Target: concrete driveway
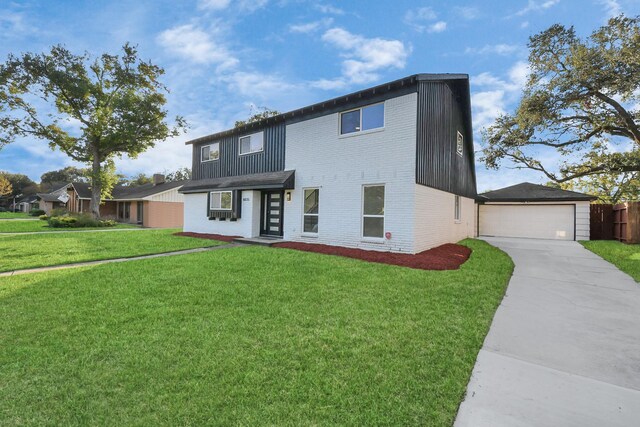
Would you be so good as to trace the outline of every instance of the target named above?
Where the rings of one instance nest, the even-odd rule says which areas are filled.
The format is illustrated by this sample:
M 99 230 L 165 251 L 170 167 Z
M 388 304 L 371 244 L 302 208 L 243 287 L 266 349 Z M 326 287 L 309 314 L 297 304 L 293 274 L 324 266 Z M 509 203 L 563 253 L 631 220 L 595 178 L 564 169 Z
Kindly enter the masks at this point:
M 515 262 L 515 270 L 474 368 L 465 399 L 459 410 L 455 426 L 517 427 L 522 426 L 640 426 L 640 286 L 629 276 L 575 242 L 506 238 L 484 238 L 491 244 L 505 251 Z

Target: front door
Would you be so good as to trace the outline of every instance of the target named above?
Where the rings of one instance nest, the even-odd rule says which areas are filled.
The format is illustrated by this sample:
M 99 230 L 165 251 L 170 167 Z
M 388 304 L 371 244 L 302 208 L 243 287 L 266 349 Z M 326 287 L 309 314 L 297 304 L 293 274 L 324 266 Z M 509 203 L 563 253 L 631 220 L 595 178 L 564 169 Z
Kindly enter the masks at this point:
M 261 229 L 260 234 L 266 236 L 281 237 L 283 234 L 283 206 L 284 196 L 283 191 L 262 191 L 261 210 Z

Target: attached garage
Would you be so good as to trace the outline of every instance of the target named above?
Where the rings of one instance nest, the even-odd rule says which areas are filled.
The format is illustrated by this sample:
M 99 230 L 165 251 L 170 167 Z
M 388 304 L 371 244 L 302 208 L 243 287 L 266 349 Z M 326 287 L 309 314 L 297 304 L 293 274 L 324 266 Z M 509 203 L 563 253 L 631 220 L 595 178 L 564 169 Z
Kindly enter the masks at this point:
M 563 240 L 589 240 L 589 222 L 590 202 L 595 198 L 585 194 L 528 183 L 523 183 L 480 195 L 478 210 L 478 235 L 483 236 L 509 237 Z

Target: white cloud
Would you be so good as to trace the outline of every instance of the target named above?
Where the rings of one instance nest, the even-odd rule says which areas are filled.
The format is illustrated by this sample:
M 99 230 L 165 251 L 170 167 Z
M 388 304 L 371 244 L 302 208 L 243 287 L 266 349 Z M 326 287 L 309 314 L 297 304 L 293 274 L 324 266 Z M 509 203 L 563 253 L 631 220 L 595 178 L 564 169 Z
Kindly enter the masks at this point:
M 349 83 L 369 83 L 379 78 L 378 72 L 389 68 L 403 69 L 412 49 L 399 40 L 390 40 L 378 38 L 367 38 L 350 32 L 341 28 L 333 28 L 326 31 L 321 39 L 343 51 L 342 55 L 346 58 L 342 63 L 342 77 Z
M 279 76 L 255 72 L 238 71 L 234 73 L 220 77 L 220 80 L 228 84 L 242 95 L 248 97 L 258 98 L 262 100 L 268 100 L 284 94 L 296 89 L 296 85 Z
M 439 33 L 445 31 L 447 27 L 447 23 L 444 21 L 439 21 L 435 23 L 428 26 L 427 31 L 427 32 L 432 33 Z
M 560 2 L 560 0 L 547 0 L 543 1 L 535 0 L 528 0 L 527 6 L 522 9 L 518 11 L 513 15 L 518 16 L 522 16 L 527 14 L 531 12 L 536 12 L 545 10 L 550 8 L 554 6 Z
M 614 17 L 619 15 L 623 12 L 620 3 L 616 0 L 600 0 L 599 2 L 604 8 L 607 14 L 607 18 Z
M 325 18 L 323 19 L 306 23 L 296 24 L 292 24 L 289 26 L 289 30 L 294 33 L 311 33 L 316 31 L 321 28 L 330 26 L 333 22 L 333 18 Z
M 198 9 L 209 10 L 222 10 L 227 8 L 230 4 L 230 0 L 200 0 L 198 4 Z
M 494 45 L 486 45 L 481 48 L 473 48 L 469 47 L 465 49 L 465 54 L 473 54 L 484 55 L 491 54 L 504 55 L 508 55 L 513 53 L 517 51 L 519 47 L 515 45 L 503 44 L 496 44 Z
M 529 67 L 526 62 L 518 61 L 508 70 L 506 79 L 501 79 L 487 72 L 472 77 L 471 81 L 472 86 L 481 88 L 482 90 L 472 93 L 471 102 L 473 109 L 473 123 L 476 131 L 481 129 L 493 123 L 498 116 L 506 112 L 507 105 L 519 97 L 526 83 L 529 71 Z
M 472 20 L 476 19 L 480 16 L 480 12 L 477 8 L 473 7 L 455 7 L 454 12 L 461 17 L 466 20 Z
M 321 79 L 314 81 L 310 82 L 311 87 L 312 87 L 324 90 L 335 90 L 344 88 L 347 86 L 347 82 L 341 78 L 335 79 Z
M 422 7 L 414 10 L 409 10 L 405 13 L 404 22 L 409 25 L 417 31 L 422 32 L 426 31 L 432 33 L 437 33 L 445 31 L 447 27 L 447 23 L 441 20 L 436 22 L 432 22 L 438 18 L 438 14 L 430 7 Z
M 226 47 L 221 43 L 213 39 L 210 34 L 192 24 L 187 24 L 168 29 L 162 32 L 157 38 L 158 43 L 172 53 L 196 63 L 207 64 L 216 64 L 222 69 L 227 69 L 239 64 L 237 58 L 233 57 Z
M 520 28 L 524 29 L 528 27 L 529 26 L 529 22 L 527 21 L 525 21 L 520 24 Z
M 321 12 L 321 13 L 337 15 L 344 15 L 345 11 L 344 10 L 334 6 L 327 4 L 319 4 L 319 3 L 314 5 L 314 8 Z

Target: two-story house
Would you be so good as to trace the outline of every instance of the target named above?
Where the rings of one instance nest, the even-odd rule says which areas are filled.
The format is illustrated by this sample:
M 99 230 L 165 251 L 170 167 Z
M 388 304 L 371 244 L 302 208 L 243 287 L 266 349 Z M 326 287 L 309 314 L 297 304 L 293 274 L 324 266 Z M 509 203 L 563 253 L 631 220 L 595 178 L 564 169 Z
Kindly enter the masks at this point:
M 179 190 L 184 194 L 184 231 L 189 232 L 234 235 L 245 237 L 269 236 L 290 241 L 299 241 L 385 251 L 416 253 L 438 245 L 474 235 L 476 217 L 474 201 L 476 190 L 468 76 L 463 74 L 418 74 L 187 142 L 193 149 L 193 178 Z

